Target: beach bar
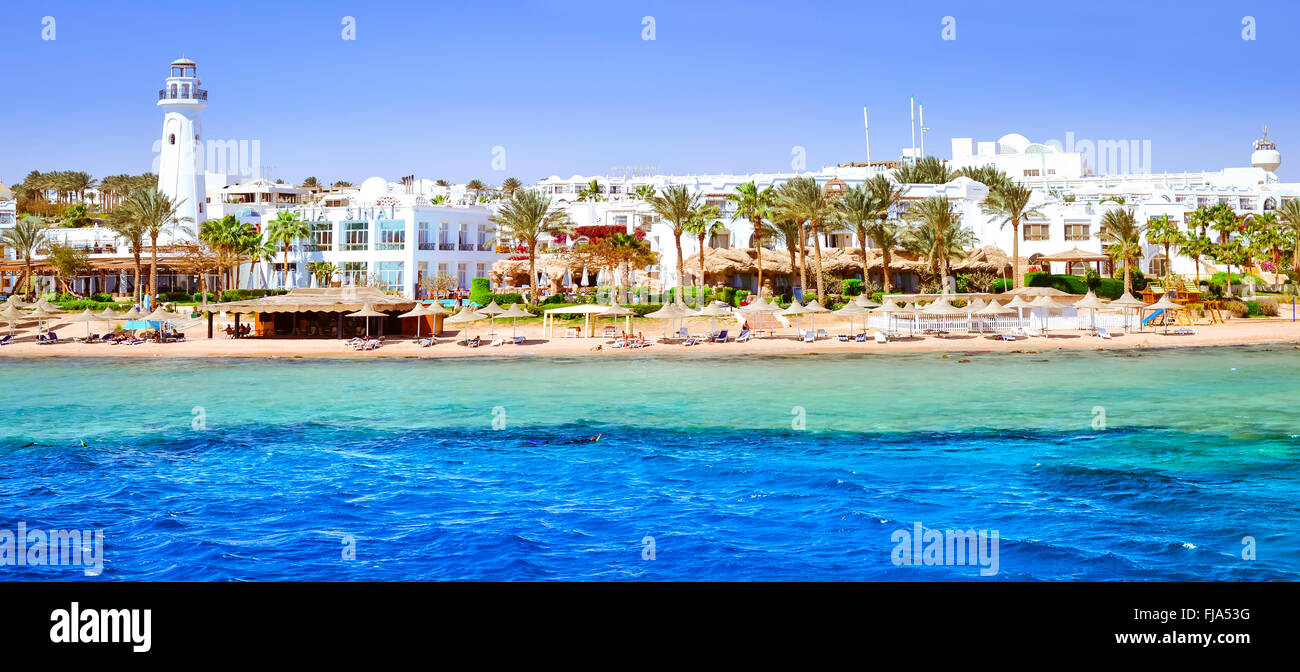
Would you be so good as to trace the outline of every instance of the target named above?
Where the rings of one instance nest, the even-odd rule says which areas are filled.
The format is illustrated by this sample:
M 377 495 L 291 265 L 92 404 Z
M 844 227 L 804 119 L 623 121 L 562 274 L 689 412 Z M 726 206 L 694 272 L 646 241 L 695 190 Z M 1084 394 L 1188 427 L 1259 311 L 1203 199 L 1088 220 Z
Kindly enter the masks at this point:
M 444 314 L 427 314 L 416 317 L 402 317 L 416 306 L 416 301 L 369 287 L 343 287 L 339 288 L 295 288 L 282 295 L 208 305 L 208 338 L 214 338 L 214 319 L 218 313 L 233 315 L 233 328 L 227 329 L 227 334 L 237 338 L 242 335 L 241 316 L 251 316 L 248 336 L 269 337 L 280 336 L 316 338 L 347 338 L 366 335 L 368 326 L 375 335 L 383 335 L 386 329 L 390 333 L 440 333 L 443 325 Z M 368 307 L 385 317 L 349 317 L 348 313 L 355 313 Z M 417 320 L 425 320 L 418 327 Z

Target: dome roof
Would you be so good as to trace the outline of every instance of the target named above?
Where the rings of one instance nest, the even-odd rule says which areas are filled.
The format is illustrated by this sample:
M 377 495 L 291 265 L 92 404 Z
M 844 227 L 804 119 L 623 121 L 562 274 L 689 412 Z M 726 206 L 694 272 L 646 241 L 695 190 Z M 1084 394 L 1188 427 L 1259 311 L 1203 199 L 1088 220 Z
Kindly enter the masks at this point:
M 377 176 L 366 179 L 359 188 L 361 199 L 364 203 L 372 203 L 378 200 L 382 196 L 388 194 L 388 183 L 386 179 Z
M 1032 143 L 1023 135 L 1016 133 L 1010 133 L 1001 137 L 998 141 L 999 153 L 1006 154 L 1015 154 L 1024 153 L 1025 149 Z
M 181 65 L 194 66 L 197 64 L 195 62 L 189 59 L 182 57 L 172 62 L 171 65 Z

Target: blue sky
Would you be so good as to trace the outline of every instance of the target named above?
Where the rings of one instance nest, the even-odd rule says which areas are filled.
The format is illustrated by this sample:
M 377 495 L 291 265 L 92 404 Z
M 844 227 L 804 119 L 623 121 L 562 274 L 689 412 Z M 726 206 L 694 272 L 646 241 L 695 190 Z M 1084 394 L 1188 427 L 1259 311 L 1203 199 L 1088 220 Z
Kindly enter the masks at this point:
M 438 3 L 368 2 L 3 2 L 0 47 L 8 96 L 0 108 L 0 179 L 13 184 L 30 170 L 82 169 L 101 175 L 149 170 L 163 115 L 154 102 L 170 61 L 183 54 L 195 60 L 211 99 L 202 121 L 208 139 L 260 140 L 262 162 L 288 182 L 312 175 L 328 180 L 407 175 L 458 180 L 603 173 L 615 166 L 652 165 L 666 173 L 789 171 L 793 146 L 804 147 L 809 167 L 865 158 L 861 106 L 872 110 L 872 159 L 892 159 L 909 143 L 908 96 L 925 104 L 928 152 L 947 158 L 951 136 L 993 140 L 1012 130 L 1035 139 L 1151 140 L 1154 170 L 1201 170 L 1248 164 L 1251 143 L 1265 122 L 1283 154 L 1282 179 L 1300 180 L 1300 73 L 1295 66 L 1296 3 L 1136 2 L 659 2 L 655 1 Z M 356 41 L 341 40 L 343 16 L 356 19 Z M 1242 18 L 1254 16 L 1257 40 L 1242 40 Z M 506 171 L 492 170 L 493 147 L 505 147 Z M 955 18 L 956 40 L 941 40 L 944 16 Z M 55 40 L 41 40 L 44 16 L 55 17 Z M 642 40 L 644 16 L 654 17 L 655 40 Z

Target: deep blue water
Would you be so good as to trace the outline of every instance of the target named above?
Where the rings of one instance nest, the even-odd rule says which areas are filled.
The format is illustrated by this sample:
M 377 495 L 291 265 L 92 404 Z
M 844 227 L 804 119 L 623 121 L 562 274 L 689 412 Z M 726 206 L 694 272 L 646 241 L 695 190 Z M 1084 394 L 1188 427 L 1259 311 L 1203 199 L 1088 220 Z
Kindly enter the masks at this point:
M 1294 580 L 1300 577 L 1300 454 L 1295 351 L 1260 348 L 1168 352 L 953 356 L 919 355 L 870 357 L 555 359 L 518 358 L 506 361 L 1 361 L 0 528 L 104 529 L 106 546 L 103 580 L 421 580 L 430 579 L 587 580 Z M 999 572 L 985 579 L 971 566 L 895 566 L 891 535 L 920 521 L 926 528 L 999 530 Z M 5 566 L 0 579 L 83 580 L 80 568 Z M 1245 536 L 1254 537 L 1255 560 L 1241 558 Z M 600 433 L 599 443 L 554 444 Z M 654 559 L 643 558 L 646 537 L 653 537 Z M 342 557 L 347 540 L 354 542 L 355 560 Z

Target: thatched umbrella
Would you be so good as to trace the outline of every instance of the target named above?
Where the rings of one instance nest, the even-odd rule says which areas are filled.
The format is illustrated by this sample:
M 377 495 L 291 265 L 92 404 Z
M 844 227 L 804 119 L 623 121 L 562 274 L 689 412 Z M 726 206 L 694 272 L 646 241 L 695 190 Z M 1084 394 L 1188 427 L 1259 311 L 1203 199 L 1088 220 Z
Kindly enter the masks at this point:
M 815 339 L 815 314 L 831 312 L 829 308 L 824 307 L 815 299 L 814 299 L 804 306 L 805 311 L 810 314 L 810 320 L 814 334 L 814 341 Z
M 15 306 L 7 303 L 4 308 L 0 310 L 0 319 L 9 323 L 10 331 L 10 337 L 12 338 L 15 323 L 21 320 L 28 319 L 27 314 L 21 311 Z
M 361 310 L 352 313 L 348 313 L 344 316 L 351 317 L 359 317 L 366 318 L 366 335 L 368 339 L 370 335 L 370 323 L 369 318 L 374 317 L 386 317 L 386 314 L 375 310 L 371 303 L 365 303 Z
M 483 319 L 487 319 L 487 316 L 477 312 L 466 306 L 458 313 L 449 318 L 444 319 L 444 323 L 459 324 L 466 324 L 466 341 L 468 341 L 468 325 L 473 322 Z
M 1163 310 L 1165 313 L 1164 325 L 1165 329 L 1163 333 L 1168 334 L 1169 321 L 1168 314 L 1175 311 L 1187 310 L 1186 306 L 1176 303 L 1170 299 L 1167 292 L 1161 296 L 1160 300 L 1148 307 L 1153 310 Z
M 1096 330 L 1095 318 L 1097 310 L 1106 308 L 1106 304 L 1097 297 L 1094 292 L 1090 290 L 1084 298 L 1074 304 L 1075 309 L 1085 309 L 1090 311 L 1090 325 L 1092 330 Z
M 1030 304 L 1032 308 L 1043 309 L 1045 317 L 1041 321 L 1045 335 L 1047 332 L 1047 317 L 1052 310 L 1064 310 L 1066 306 L 1055 301 L 1051 296 L 1045 295 L 1040 295 Z
M 34 319 L 38 321 L 38 334 L 40 333 L 41 325 L 54 316 L 53 314 L 47 311 L 41 306 L 37 304 L 36 309 L 26 315 L 26 319 Z
M 865 316 L 871 312 L 868 309 L 854 302 L 850 302 L 838 310 L 834 311 L 837 315 L 850 317 L 850 333 L 854 332 L 854 318 L 858 316 L 864 316 L 864 332 L 865 330 Z
M 495 316 L 505 312 L 505 309 L 499 306 L 493 298 L 489 304 L 483 307 L 476 309 L 477 312 L 490 318 L 490 334 L 495 334 L 494 327 Z
M 428 314 L 425 310 L 423 303 L 417 302 L 413 308 L 405 313 L 398 315 L 399 318 L 413 317 L 417 318 L 417 340 L 420 338 L 421 318 Z
M 975 315 L 996 317 L 998 315 L 1010 314 L 1016 312 L 1012 309 L 1001 305 L 995 300 L 990 300 L 988 304 L 974 311 Z M 980 332 L 983 333 L 984 322 L 981 320 Z
M 717 317 L 731 315 L 730 311 L 719 306 L 715 303 L 711 303 L 702 308 L 694 312 L 696 316 L 706 316 L 711 318 L 711 334 L 717 334 L 716 323 Z
M 1022 295 L 1014 295 L 1011 301 L 1005 305 L 1006 308 L 1015 309 L 1020 320 L 1024 320 L 1023 309 L 1032 305 L 1030 301 L 1026 300 Z
M 884 314 L 890 321 L 889 325 L 891 328 L 888 330 L 892 331 L 892 327 L 897 326 L 894 321 L 896 315 L 905 312 L 906 309 L 901 306 L 895 301 L 890 299 L 886 295 L 884 304 L 870 311 L 877 314 Z
M 874 302 L 865 294 L 859 294 L 853 301 L 854 304 L 860 307 L 869 309 L 879 307 L 881 304 Z
M 739 308 L 738 311 L 747 316 L 752 315 L 773 314 L 781 312 L 781 308 L 777 305 L 764 299 L 759 296 L 755 296 L 755 298 L 748 304 Z M 772 333 L 769 328 L 769 335 Z
M 922 314 L 938 317 L 948 317 L 960 315 L 965 315 L 968 319 L 968 324 L 967 328 L 969 331 L 969 315 L 966 310 L 953 306 L 948 298 L 944 296 L 928 305 L 918 311 Z
M 512 304 L 509 308 L 495 317 L 500 318 L 510 318 L 513 320 L 512 325 L 512 341 L 516 338 L 517 319 L 521 317 L 532 317 L 531 313 L 524 309 L 520 308 L 519 304 Z
M 635 311 L 611 301 L 610 307 L 596 316 L 600 317 L 609 317 L 613 318 L 615 328 L 617 331 L 617 321 L 619 317 L 626 317 L 627 332 L 631 333 L 631 317 L 635 315 Z
M 92 311 L 88 308 L 81 313 L 79 313 L 67 319 L 68 322 L 82 322 L 86 323 L 86 339 L 88 340 L 90 336 L 90 322 L 99 320 L 98 316 L 91 312 Z
M 21 308 L 28 308 L 32 306 L 23 301 L 18 294 L 12 294 L 6 299 L 5 303 L 6 307 Z
M 797 330 L 799 329 L 799 321 L 798 316 L 807 312 L 803 305 L 796 299 L 792 299 L 790 306 L 778 313 L 779 315 L 796 317 L 796 321 L 795 325 Z
M 46 297 L 41 297 L 34 306 L 43 309 L 49 313 L 54 314 L 61 313 L 65 311 L 50 303 Z
M 665 324 L 664 338 L 668 339 L 668 329 L 669 325 L 672 320 L 681 319 L 687 316 L 686 312 L 677 302 L 671 302 L 663 305 L 662 309 L 646 314 L 645 318 L 665 320 Z
M 1144 301 L 1135 297 L 1129 292 L 1125 292 L 1120 298 L 1110 302 L 1108 305 L 1111 308 L 1119 308 L 1124 319 L 1126 334 L 1130 327 L 1130 323 L 1128 317 L 1128 309 L 1134 309 L 1135 313 L 1140 310 L 1149 307 Z

